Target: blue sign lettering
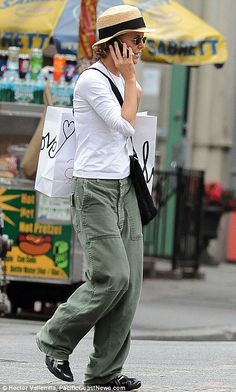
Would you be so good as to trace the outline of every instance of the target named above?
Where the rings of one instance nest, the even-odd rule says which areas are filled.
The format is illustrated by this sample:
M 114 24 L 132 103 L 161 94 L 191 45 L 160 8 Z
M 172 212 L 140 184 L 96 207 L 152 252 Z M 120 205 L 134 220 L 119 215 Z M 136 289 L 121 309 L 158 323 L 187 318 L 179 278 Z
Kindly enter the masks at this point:
M 175 41 L 169 41 L 168 46 L 168 55 L 173 55 L 173 56 L 177 54 L 178 49 L 177 44 Z
M 1 36 L 0 34 L 0 46 L 3 48 L 7 48 L 10 46 L 17 46 L 21 48 L 24 46 L 30 49 L 33 47 L 36 47 L 34 43 L 35 38 L 39 38 L 40 39 L 37 43 L 37 47 L 41 50 L 44 46 L 45 42 L 48 37 L 48 34 L 27 33 L 20 33 L 6 32 Z M 23 44 L 22 38 L 27 36 L 28 40 L 27 45 Z
M 195 52 L 197 45 L 198 44 L 194 41 L 190 42 L 189 42 L 187 46 L 188 48 L 188 50 L 187 55 L 190 56 L 195 56 L 196 53 Z
M 211 54 L 214 55 L 217 53 L 217 49 L 216 46 L 218 42 L 216 39 L 212 39 L 210 40 L 205 40 L 199 41 L 200 53 L 202 55 L 203 55 L 205 54 L 204 47 L 207 43 L 208 44 L 211 46 Z
M 160 41 L 158 48 L 158 52 L 161 54 L 166 54 L 166 52 L 165 45 L 163 41 Z M 154 40 L 153 43 L 154 45 Z
M 200 55 L 203 56 L 205 55 L 205 49 L 206 45 L 210 45 L 211 51 L 211 55 L 215 55 L 217 52 L 217 47 L 218 39 L 212 39 L 197 41 L 176 41 L 172 40 L 168 41 L 149 39 L 147 39 L 147 48 L 150 54 L 155 56 L 156 55 L 165 55 L 176 56 L 174 55 L 183 56 L 197 56 L 197 49 L 199 48 Z

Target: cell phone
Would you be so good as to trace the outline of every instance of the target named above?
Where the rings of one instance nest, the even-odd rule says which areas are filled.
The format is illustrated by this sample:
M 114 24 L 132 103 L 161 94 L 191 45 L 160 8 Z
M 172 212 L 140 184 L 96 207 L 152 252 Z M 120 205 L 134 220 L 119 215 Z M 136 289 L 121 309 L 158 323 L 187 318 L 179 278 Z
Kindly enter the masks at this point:
M 118 44 L 119 49 L 122 56 L 123 56 L 123 44 L 119 39 L 115 37 L 115 38 L 112 39 L 109 43 L 109 44 L 113 46 L 114 50 L 115 50 L 114 42 L 116 41 Z M 129 50 L 127 49 L 126 57 L 129 57 Z

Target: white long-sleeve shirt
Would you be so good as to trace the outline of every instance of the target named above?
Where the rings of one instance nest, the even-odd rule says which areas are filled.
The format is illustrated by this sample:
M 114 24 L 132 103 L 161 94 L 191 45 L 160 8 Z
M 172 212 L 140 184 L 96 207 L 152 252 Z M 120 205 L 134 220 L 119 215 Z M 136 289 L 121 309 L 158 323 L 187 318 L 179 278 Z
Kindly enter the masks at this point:
M 73 101 L 76 132 L 76 141 L 77 145 L 75 157 L 73 176 L 87 178 L 114 179 L 121 179 L 127 177 L 130 172 L 130 163 L 127 145 L 129 136 L 134 135 L 134 129 L 129 122 L 122 118 L 120 105 L 117 100 L 106 77 L 96 70 L 87 70 L 82 73 L 77 82 L 74 92 L 74 97 Z M 124 96 L 124 85 L 123 78 L 110 74 L 104 66 L 99 62 L 93 65 L 109 76 L 117 86 L 123 98 Z

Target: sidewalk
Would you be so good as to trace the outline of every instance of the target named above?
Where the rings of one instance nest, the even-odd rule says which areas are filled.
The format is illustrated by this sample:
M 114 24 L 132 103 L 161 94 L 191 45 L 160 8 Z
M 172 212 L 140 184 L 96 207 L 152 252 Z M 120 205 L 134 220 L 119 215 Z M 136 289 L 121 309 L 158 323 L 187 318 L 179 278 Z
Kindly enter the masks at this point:
M 193 279 L 169 280 L 164 279 L 148 280 L 144 281 L 141 299 L 134 321 L 134 336 L 137 338 L 160 340 L 236 340 L 236 264 L 223 263 L 218 266 L 211 267 L 201 266 L 200 270 L 205 276 L 203 280 Z M 156 265 L 158 269 L 167 269 L 169 264 L 158 261 Z

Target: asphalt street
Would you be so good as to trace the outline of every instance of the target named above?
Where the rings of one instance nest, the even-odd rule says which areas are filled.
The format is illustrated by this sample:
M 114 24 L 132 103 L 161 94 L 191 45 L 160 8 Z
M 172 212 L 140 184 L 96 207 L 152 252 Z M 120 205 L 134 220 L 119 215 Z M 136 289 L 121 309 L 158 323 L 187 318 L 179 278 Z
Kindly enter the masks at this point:
M 133 323 L 131 352 L 125 365 L 124 374 L 140 378 L 142 382 L 142 392 L 147 391 L 177 392 L 204 391 L 232 392 L 236 390 L 236 265 L 224 264 L 217 267 L 201 267 L 206 279 L 169 280 L 163 279 L 145 280 L 139 306 Z M 44 363 L 44 355 L 37 349 L 34 336 L 44 322 L 15 319 L 4 317 L 0 320 L 0 389 L 7 391 L 30 390 L 55 390 L 59 389 L 83 391 L 83 377 L 89 353 L 92 347 L 92 331 L 79 343 L 70 359 L 71 367 L 76 381 L 70 385 L 62 382 L 49 373 Z
M 137 376 L 142 380 L 141 392 L 179 392 L 206 391 L 231 392 L 236 391 L 236 342 L 175 342 L 143 340 L 133 340 L 130 353 L 124 369 L 124 375 Z M 49 372 L 44 364 L 44 355 L 37 348 L 35 344 L 35 335 L 42 322 L 37 322 L 17 320 L 11 320 L 3 319 L 1 323 L 0 384 L 0 390 L 7 391 L 39 391 L 66 390 L 83 391 L 83 375 L 93 339 L 89 336 L 83 339 L 77 347 L 70 359 L 71 368 L 74 374 L 75 382 L 68 384 L 57 379 Z

